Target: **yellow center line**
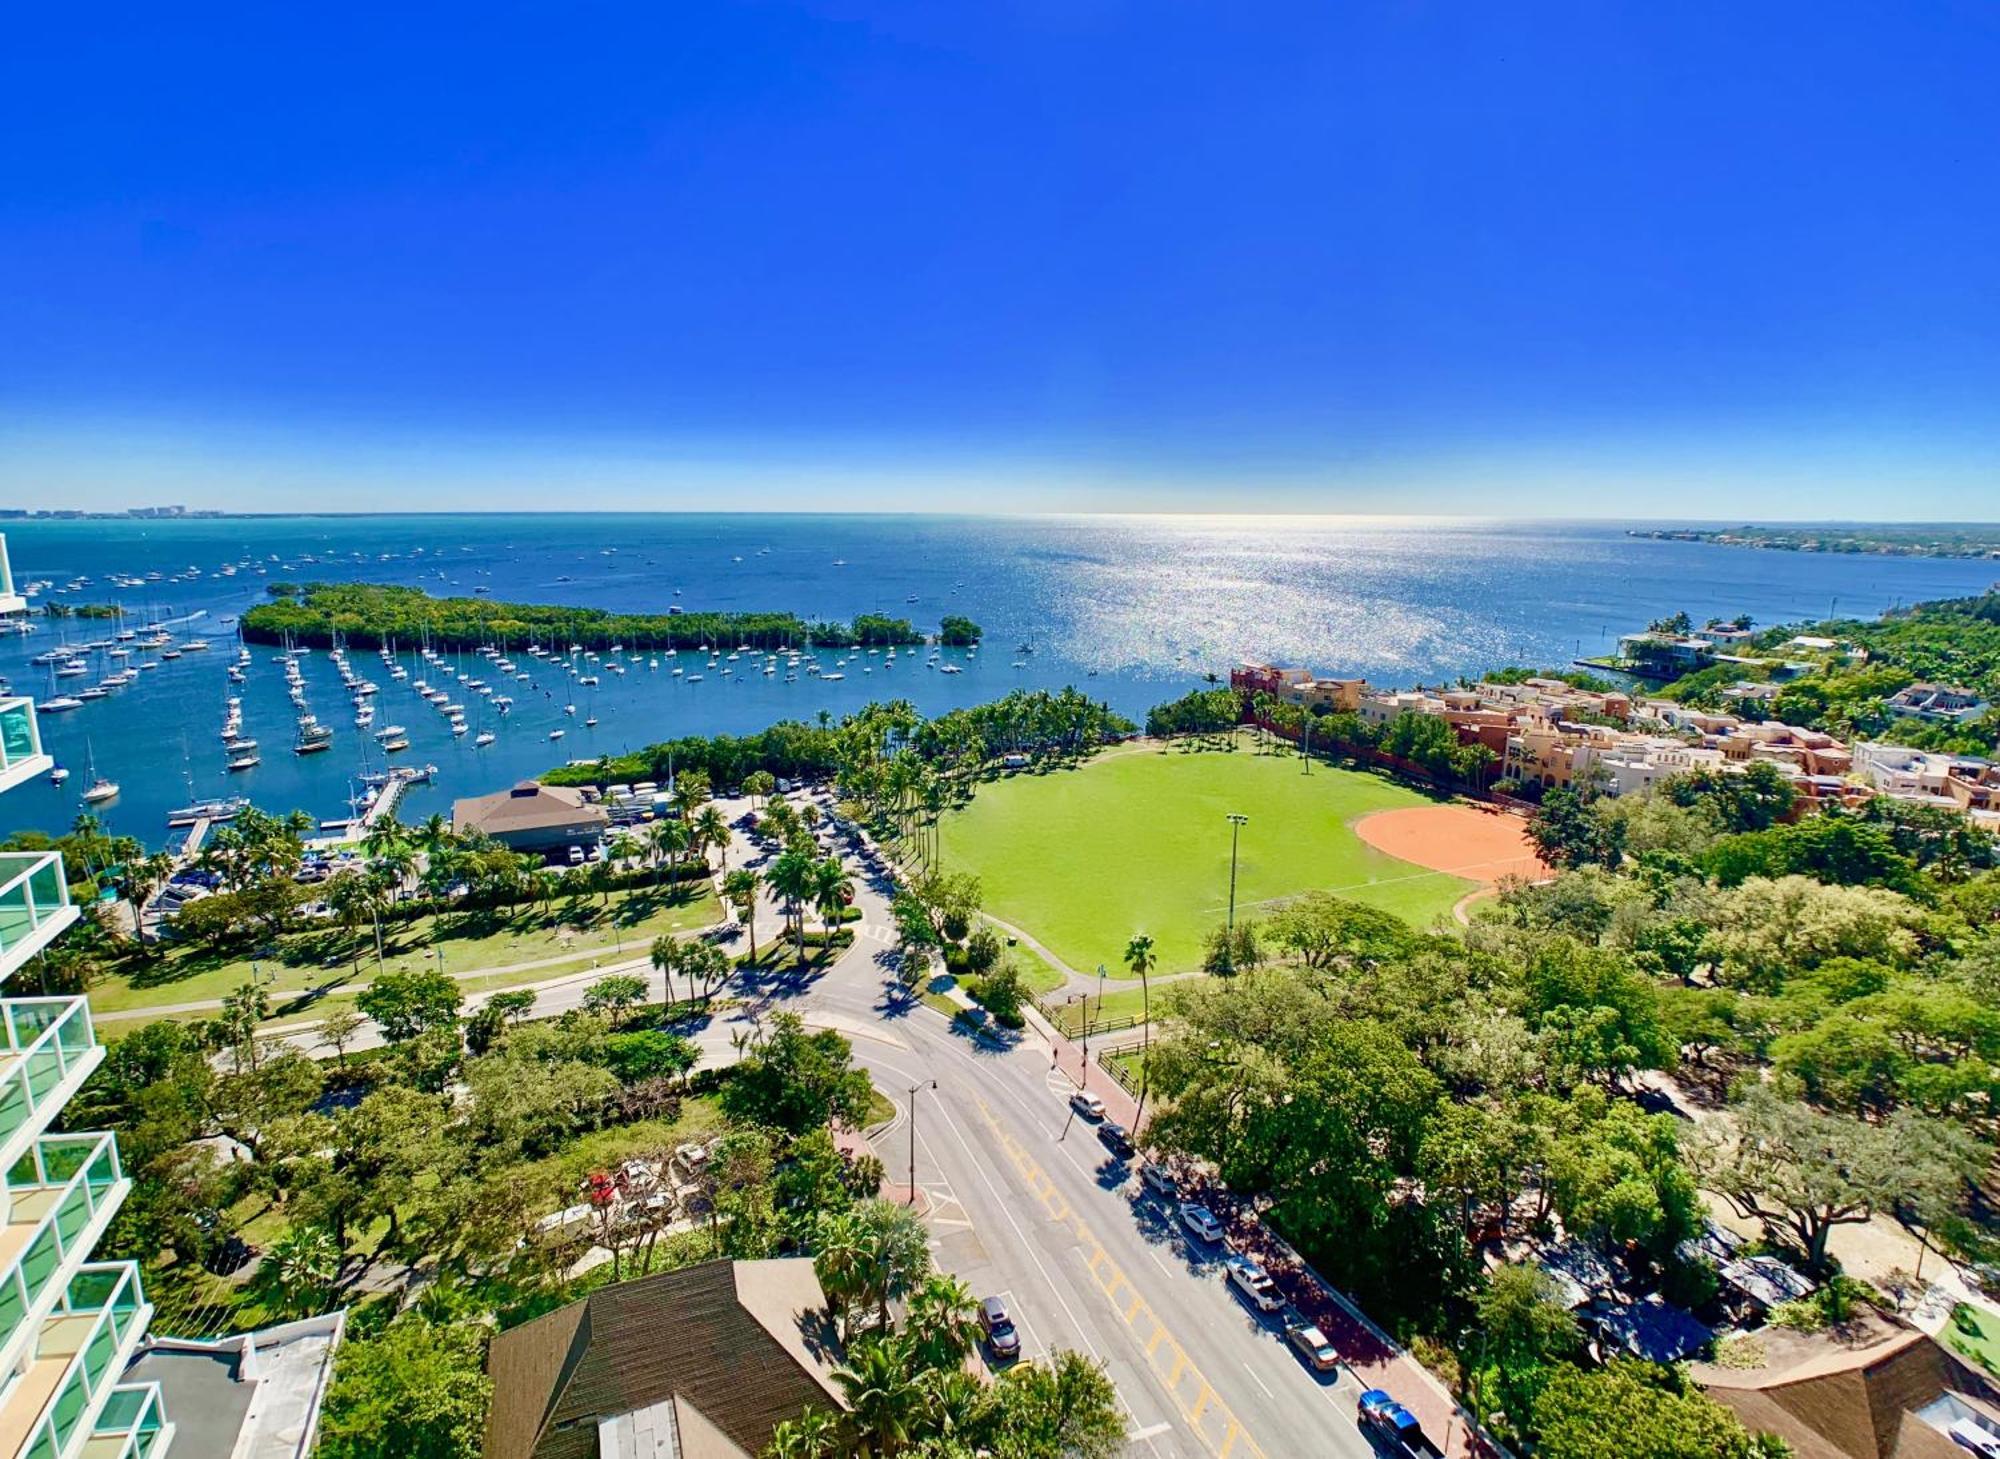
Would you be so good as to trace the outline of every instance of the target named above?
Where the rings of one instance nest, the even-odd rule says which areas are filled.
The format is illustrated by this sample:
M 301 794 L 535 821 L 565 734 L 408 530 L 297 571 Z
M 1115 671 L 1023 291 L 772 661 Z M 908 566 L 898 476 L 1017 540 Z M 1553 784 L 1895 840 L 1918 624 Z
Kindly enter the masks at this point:
M 1189 1357 L 1185 1349 L 1108 1252 L 1079 1212 L 1074 1210 L 1026 1149 L 1001 1126 L 984 1100 L 978 1098 L 979 1111 L 1031 1193 L 1035 1195 L 1054 1220 L 1072 1230 L 1079 1241 L 1085 1265 L 1115 1314 L 1136 1334 L 1147 1334 L 1142 1347 L 1148 1365 L 1201 1442 L 1219 1459 L 1230 1459 L 1239 1453 L 1247 1459 L 1267 1459 L 1261 1449 Z M 1193 1378 L 1193 1397 L 1183 1393 L 1183 1378 Z M 1124 1292 L 1132 1293 L 1129 1303 L 1120 1302 Z

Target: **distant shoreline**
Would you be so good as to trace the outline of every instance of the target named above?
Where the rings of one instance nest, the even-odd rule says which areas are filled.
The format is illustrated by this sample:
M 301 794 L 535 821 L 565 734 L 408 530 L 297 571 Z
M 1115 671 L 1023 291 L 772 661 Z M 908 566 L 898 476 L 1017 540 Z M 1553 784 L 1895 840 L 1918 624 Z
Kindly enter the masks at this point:
M 1726 530 L 1686 528 L 1627 528 L 1627 535 L 1636 538 L 1818 554 L 2000 560 L 2000 527 L 1988 530 L 1858 530 L 1815 526 L 1787 528 L 1745 526 Z

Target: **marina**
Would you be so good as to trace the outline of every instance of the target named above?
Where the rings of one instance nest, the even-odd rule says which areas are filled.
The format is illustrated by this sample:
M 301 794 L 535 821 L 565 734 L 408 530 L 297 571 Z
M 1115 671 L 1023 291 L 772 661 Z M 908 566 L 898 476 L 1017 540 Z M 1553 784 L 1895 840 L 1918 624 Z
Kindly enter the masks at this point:
M 8 525 L 13 564 L 33 607 L 118 602 L 120 619 L 25 617 L 26 633 L 0 637 L 0 676 L 36 701 L 43 740 L 61 768 L 8 797 L 11 827 L 64 830 L 84 809 L 153 845 L 191 824 L 190 808 L 242 800 L 332 823 L 357 818 L 365 780 L 405 763 L 437 770 L 398 789 L 399 815 L 415 819 L 548 768 L 682 736 L 751 732 L 782 720 L 836 720 L 872 700 L 907 699 L 923 714 L 1072 683 L 1129 714 L 1258 650 L 1349 662 L 1384 682 L 1417 682 L 1506 661 L 1557 663 L 1610 644 L 1619 626 L 1673 609 L 1751 612 L 1765 622 L 1824 610 L 1836 594 L 1843 612 L 1983 589 L 1991 565 L 1940 559 L 1812 559 L 1625 538 L 1622 528 L 1406 529 L 1301 528 L 1280 550 L 1254 524 L 1204 538 L 1199 560 L 1185 559 L 1187 533 L 1170 525 L 1107 522 L 612 516 L 554 518 L 219 519 L 165 523 L 34 521 Z M 737 639 L 680 648 L 623 638 L 594 647 L 496 634 L 491 642 L 449 652 L 412 639 L 332 650 L 239 642 L 239 618 L 277 582 L 398 582 L 436 595 L 600 607 L 621 612 L 786 610 L 812 622 L 905 612 L 915 594 L 928 621 L 959 612 L 986 625 L 988 646 L 761 648 Z M 1572 602 L 1548 604 L 1530 587 L 1541 564 L 1560 557 L 1574 564 Z M 86 803 L 82 794 L 103 777 L 117 795 Z

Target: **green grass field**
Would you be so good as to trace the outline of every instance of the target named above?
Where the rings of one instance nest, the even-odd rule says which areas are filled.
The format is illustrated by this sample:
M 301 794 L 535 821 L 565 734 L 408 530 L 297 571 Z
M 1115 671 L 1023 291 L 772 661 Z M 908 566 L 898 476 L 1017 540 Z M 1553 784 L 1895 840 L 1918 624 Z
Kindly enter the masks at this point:
M 443 947 L 443 969 L 455 974 L 482 968 L 502 969 L 531 963 L 537 966 L 466 983 L 468 993 L 557 978 L 592 967 L 593 962 L 643 955 L 655 936 L 714 925 L 723 911 L 705 882 L 669 889 L 640 888 L 613 894 L 608 906 L 597 898 L 502 910 L 484 918 L 451 915 L 441 924 L 432 916 L 386 926 L 383 970 L 404 971 L 438 966 L 436 948 Z M 130 957 L 91 989 L 92 1010 L 102 1015 L 142 1014 L 154 1008 L 221 998 L 252 978 L 252 958 L 223 956 L 197 947 L 170 945 L 156 961 Z M 275 1007 L 312 989 L 323 997 L 364 987 L 378 973 L 372 931 L 351 932 L 330 926 L 281 936 L 274 951 L 254 960 Z
M 1253 753 L 1246 737 L 1236 751 L 1139 750 L 1107 753 L 1079 769 L 1017 775 L 983 786 L 967 808 L 947 815 L 940 835 L 946 865 L 980 875 L 987 911 L 1037 938 L 1073 967 L 1088 972 L 1103 962 L 1114 976 L 1126 976 L 1122 949 L 1135 931 L 1153 935 L 1162 973 L 1196 969 L 1204 935 L 1225 918 L 1230 866 L 1230 811 L 1247 814 L 1238 856 L 1238 916 L 1256 915 L 1261 904 L 1317 888 L 1383 908 L 1425 927 L 1474 885 L 1369 849 L 1349 828 L 1350 821 L 1369 812 L 1430 804 L 1426 797 L 1377 776 L 1318 767 L 1306 778 L 1296 757 Z

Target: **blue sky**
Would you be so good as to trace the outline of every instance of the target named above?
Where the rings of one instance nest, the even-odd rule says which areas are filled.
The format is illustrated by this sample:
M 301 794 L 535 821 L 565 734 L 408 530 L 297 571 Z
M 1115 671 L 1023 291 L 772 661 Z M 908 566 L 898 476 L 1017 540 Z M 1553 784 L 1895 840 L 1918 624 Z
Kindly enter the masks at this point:
M 1720 517 L 1993 518 L 2000 487 L 2000 11 L 1986 3 L 1172 4 L 1087 0 L 570 4 L 30 7 L 11 18 L 0 89 L 0 504 L 374 507 L 688 506 L 1372 510 Z

